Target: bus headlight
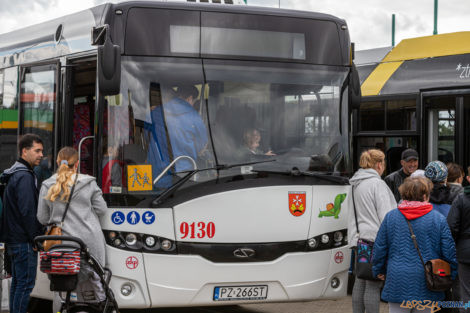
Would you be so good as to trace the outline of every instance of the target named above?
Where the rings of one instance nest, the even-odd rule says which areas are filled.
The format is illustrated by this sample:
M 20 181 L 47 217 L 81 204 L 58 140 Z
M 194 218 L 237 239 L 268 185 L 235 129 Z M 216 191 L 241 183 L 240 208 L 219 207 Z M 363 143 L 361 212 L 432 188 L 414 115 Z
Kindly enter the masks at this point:
M 172 245 L 172 243 L 168 240 L 166 239 L 162 241 L 161 245 L 162 249 L 167 251 L 171 249 Z
M 338 288 L 340 284 L 340 280 L 337 278 L 335 277 L 332 279 L 330 284 L 333 289 L 334 289 Z
M 145 244 L 149 247 L 153 247 L 155 245 L 156 241 L 154 237 L 153 236 L 149 236 L 145 238 Z
M 113 241 L 113 245 L 116 246 L 116 247 L 121 245 L 122 243 L 121 239 L 117 238 Z
M 337 243 L 342 241 L 343 239 L 343 235 L 341 231 L 336 231 L 334 234 L 334 241 Z
M 132 246 L 136 244 L 137 242 L 137 236 L 135 234 L 131 233 L 127 234 L 127 235 L 125 239 L 127 245 Z
M 110 240 L 114 240 L 116 237 L 117 236 L 116 232 L 112 231 L 108 234 Z
M 309 248 L 314 249 L 318 246 L 318 240 L 317 240 L 314 238 L 310 238 L 307 243 L 308 243 Z
M 121 286 L 121 290 L 120 290 L 122 295 L 124 296 L 128 296 L 132 293 L 133 289 L 132 285 L 130 283 L 126 283 Z
M 330 239 L 328 235 L 327 234 L 323 234 L 321 237 L 321 242 L 322 244 L 326 244 L 329 243 Z

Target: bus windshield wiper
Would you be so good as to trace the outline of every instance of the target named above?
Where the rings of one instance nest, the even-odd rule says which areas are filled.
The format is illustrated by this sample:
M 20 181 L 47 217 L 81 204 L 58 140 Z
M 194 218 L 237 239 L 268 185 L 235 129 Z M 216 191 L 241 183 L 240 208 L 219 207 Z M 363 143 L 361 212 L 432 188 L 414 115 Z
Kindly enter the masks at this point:
M 187 174 L 184 176 L 174 184 L 166 190 L 154 200 L 152 202 L 153 205 L 158 205 L 162 203 L 166 199 L 172 195 L 183 185 L 192 177 L 197 173 L 210 170 L 215 170 L 218 172 L 222 170 L 230 169 L 235 167 L 252 165 L 257 164 L 271 162 L 275 162 L 277 159 L 269 159 L 271 160 L 266 160 L 249 162 L 233 164 L 220 164 L 214 167 L 209 168 L 197 169 L 189 171 L 179 172 L 179 174 L 183 173 Z
M 312 177 L 327 181 L 332 182 L 336 184 L 349 184 L 349 179 L 345 177 L 341 176 L 335 176 L 329 173 L 322 172 L 318 172 L 302 171 L 295 167 L 288 171 L 284 171 L 260 170 L 253 170 L 253 172 L 260 173 L 270 173 L 283 175 L 296 176 L 305 176 Z

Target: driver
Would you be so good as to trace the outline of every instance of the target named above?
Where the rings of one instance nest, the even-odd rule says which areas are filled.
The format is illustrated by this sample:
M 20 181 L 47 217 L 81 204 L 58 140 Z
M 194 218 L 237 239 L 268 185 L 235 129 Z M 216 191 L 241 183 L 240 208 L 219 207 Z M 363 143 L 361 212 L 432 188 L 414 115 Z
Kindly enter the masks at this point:
M 244 145 L 243 149 L 246 154 L 258 155 L 262 155 L 262 154 L 271 156 L 276 155 L 270 150 L 264 153 L 260 149 L 261 134 L 260 133 L 257 129 L 249 129 L 244 132 L 243 139 Z

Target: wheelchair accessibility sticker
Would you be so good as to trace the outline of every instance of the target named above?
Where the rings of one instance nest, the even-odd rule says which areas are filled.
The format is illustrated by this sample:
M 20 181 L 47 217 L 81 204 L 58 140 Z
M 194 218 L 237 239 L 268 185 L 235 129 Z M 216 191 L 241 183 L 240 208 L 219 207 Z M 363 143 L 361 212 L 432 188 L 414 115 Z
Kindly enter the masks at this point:
M 133 225 L 137 224 L 140 220 L 140 215 L 136 211 L 132 211 L 127 214 L 127 220 L 129 224 Z
M 153 189 L 152 176 L 152 165 L 127 165 L 128 187 L 128 191 L 150 191 Z
M 119 225 L 125 222 L 125 217 L 124 213 L 120 212 L 121 211 L 116 211 L 111 215 L 111 219 L 114 224 Z
M 154 223 L 155 219 L 155 214 L 153 212 L 149 211 L 148 211 L 143 214 L 142 220 L 144 223 L 149 225 L 150 224 Z

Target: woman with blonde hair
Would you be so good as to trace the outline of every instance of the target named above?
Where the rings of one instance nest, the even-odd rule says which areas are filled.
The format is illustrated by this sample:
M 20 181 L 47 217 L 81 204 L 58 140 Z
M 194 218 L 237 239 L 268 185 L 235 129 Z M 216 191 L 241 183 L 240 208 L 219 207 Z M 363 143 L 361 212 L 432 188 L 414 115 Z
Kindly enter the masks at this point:
M 386 214 L 397 206 L 395 199 L 393 194 L 381 177 L 385 170 L 385 154 L 381 151 L 376 149 L 372 149 L 363 152 L 360 158 L 359 169 L 350 180 L 352 187 L 353 197 L 355 209 L 350 211 L 348 219 L 348 235 L 350 239 L 350 247 L 355 249 L 359 238 L 372 244 L 375 240 L 379 228 Z M 353 313 L 378 313 L 380 305 L 380 289 L 383 282 L 363 279 L 356 276 L 352 294 Z
M 43 183 L 40 191 L 37 218 L 42 225 L 60 224 L 66 208 L 66 201 L 70 201 L 62 227 L 62 235 L 77 237 L 81 239 L 87 246 L 91 254 L 104 266 L 105 262 L 105 240 L 100 226 L 99 217 L 104 215 L 107 209 L 101 190 L 98 186 L 94 177 L 82 174 L 77 174 L 78 163 L 78 153 L 73 147 L 64 147 L 59 152 L 57 158 L 58 171 Z M 83 285 L 93 285 L 93 298 L 89 294 L 87 289 L 87 302 L 100 302 L 105 300 L 103 290 L 98 277 L 86 263 L 82 262 L 77 292 L 78 301 L 84 301 L 81 293 Z

